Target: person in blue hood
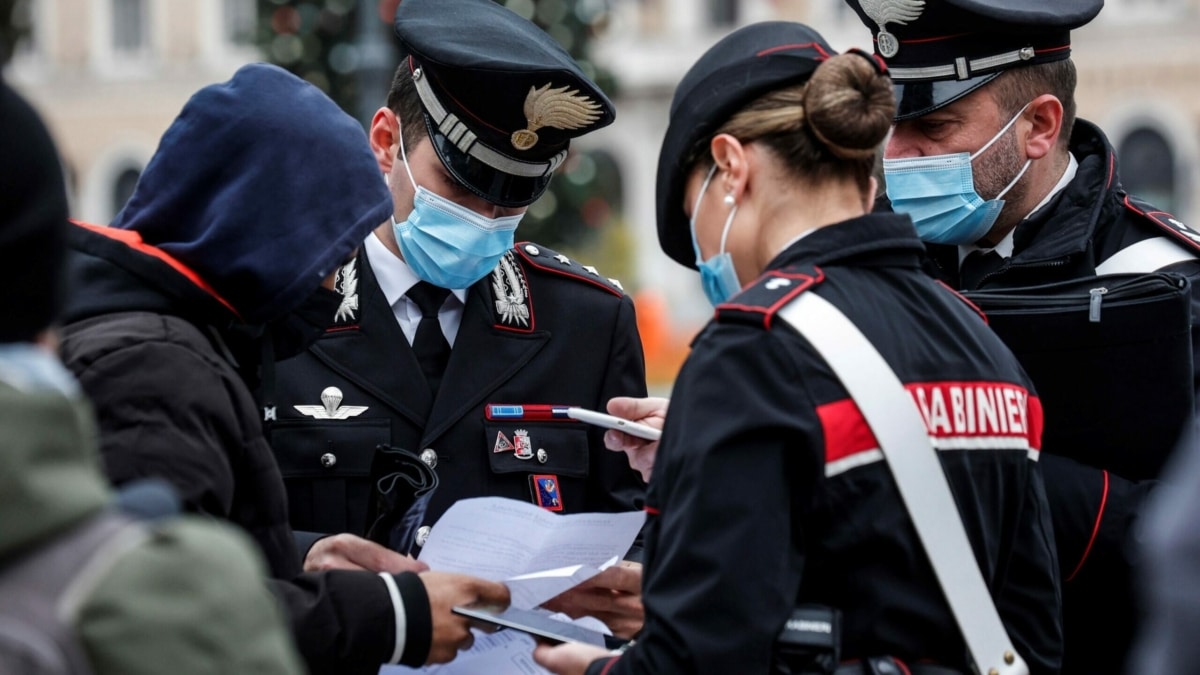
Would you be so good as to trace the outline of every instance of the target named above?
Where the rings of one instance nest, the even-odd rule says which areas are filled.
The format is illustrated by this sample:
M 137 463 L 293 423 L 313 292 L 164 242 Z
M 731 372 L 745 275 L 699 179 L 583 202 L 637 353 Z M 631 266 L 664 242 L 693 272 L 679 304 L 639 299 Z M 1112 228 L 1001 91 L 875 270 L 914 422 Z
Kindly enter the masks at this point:
M 419 564 L 363 540 L 355 540 L 379 554 L 378 573 L 340 570 L 305 574 L 288 521 L 285 491 L 252 392 L 274 358 L 301 351 L 320 335 L 337 310 L 341 297 L 332 291 L 332 273 L 355 252 L 366 235 L 392 212 L 392 202 L 360 126 L 315 87 L 276 67 L 258 64 L 241 68 L 230 81 L 202 89 L 190 99 L 166 133 L 125 207 L 108 227 L 77 223 L 70 233 L 69 279 L 75 290 L 64 312 L 63 357 L 98 410 L 103 461 L 108 478 L 117 485 L 148 476 L 166 479 L 179 491 L 187 508 L 234 522 L 252 535 L 268 561 L 274 589 L 288 609 L 296 641 L 311 673 L 375 673 L 382 663 L 422 664 L 449 660 L 471 638 L 466 623 L 451 616 L 449 606 L 480 600 L 507 602 L 504 587 L 467 577 L 434 573 L 416 574 Z
M 0 263 L 8 281 L 0 291 L 0 524 L 0 674 L 89 673 L 96 675 L 210 675 L 300 675 L 304 670 L 276 602 L 261 582 L 264 565 L 246 536 L 229 525 L 199 516 L 178 516 L 167 489 L 141 483 L 118 493 L 110 488 L 100 469 L 94 415 L 77 382 L 57 357 L 57 321 L 68 293 L 63 266 L 67 257 L 68 205 L 62 169 L 54 143 L 36 111 L 0 77 Z

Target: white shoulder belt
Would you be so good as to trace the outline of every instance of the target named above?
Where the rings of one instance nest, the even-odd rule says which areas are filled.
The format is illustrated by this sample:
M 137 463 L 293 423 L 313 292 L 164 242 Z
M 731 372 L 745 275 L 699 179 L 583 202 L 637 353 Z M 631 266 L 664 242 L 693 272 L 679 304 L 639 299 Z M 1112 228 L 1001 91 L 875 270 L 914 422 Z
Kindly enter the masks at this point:
M 812 291 L 799 296 L 778 313 L 812 344 L 836 374 L 857 405 L 877 439 L 918 534 L 979 673 L 987 675 L 1028 675 L 1028 667 L 1012 646 L 978 566 L 940 462 L 930 440 L 926 425 L 910 395 L 880 354 L 844 314 Z

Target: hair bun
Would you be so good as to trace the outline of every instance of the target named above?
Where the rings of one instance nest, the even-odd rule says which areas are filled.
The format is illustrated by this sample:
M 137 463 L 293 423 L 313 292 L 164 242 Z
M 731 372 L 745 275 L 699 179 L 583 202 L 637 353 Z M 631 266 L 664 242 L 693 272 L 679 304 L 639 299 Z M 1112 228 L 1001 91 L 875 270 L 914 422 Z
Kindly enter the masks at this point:
M 862 159 L 872 157 L 890 129 L 896 109 L 891 80 L 860 54 L 846 53 L 829 58 L 815 70 L 807 85 L 804 101 L 805 117 L 814 136 L 836 156 L 843 159 Z

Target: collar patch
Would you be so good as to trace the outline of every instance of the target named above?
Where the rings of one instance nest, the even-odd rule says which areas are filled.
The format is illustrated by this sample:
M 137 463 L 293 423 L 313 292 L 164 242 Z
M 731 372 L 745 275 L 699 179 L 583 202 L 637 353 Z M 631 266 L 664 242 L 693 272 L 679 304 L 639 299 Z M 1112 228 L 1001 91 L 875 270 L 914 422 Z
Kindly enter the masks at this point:
M 513 251 L 509 250 L 502 258 L 492 273 L 491 286 L 493 292 L 497 326 L 526 331 L 531 330 L 533 322 L 532 305 L 524 272 L 516 262 Z
M 359 308 L 357 261 L 357 257 L 348 262 L 339 269 L 335 277 L 334 289 L 342 295 L 342 300 L 335 315 L 334 321 L 337 326 L 355 322 L 357 318 L 357 312 Z

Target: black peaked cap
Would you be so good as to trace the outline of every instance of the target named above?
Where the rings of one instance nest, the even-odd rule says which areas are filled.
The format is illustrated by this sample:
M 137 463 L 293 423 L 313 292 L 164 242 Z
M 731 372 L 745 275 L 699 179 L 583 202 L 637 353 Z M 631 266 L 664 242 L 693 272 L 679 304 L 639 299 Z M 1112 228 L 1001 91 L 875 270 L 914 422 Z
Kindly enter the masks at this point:
M 876 53 L 885 60 L 895 84 L 898 107 L 897 121 L 918 117 L 960 99 L 993 79 L 1007 69 L 1067 59 L 1070 55 L 1070 31 L 1087 23 L 1100 12 L 1104 0 L 845 0 L 872 32 Z
M 544 192 L 554 171 L 565 158 L 570 139 L 612 124 L 616 111 L 607 97 L 559 44 L 538 26 L 491 0 L 403 0 L 396 11 L 394 26 L 422 101 L 431 140 L 443 164 L 460 183 L 493 204 L 512 207 L 530 204 Z

